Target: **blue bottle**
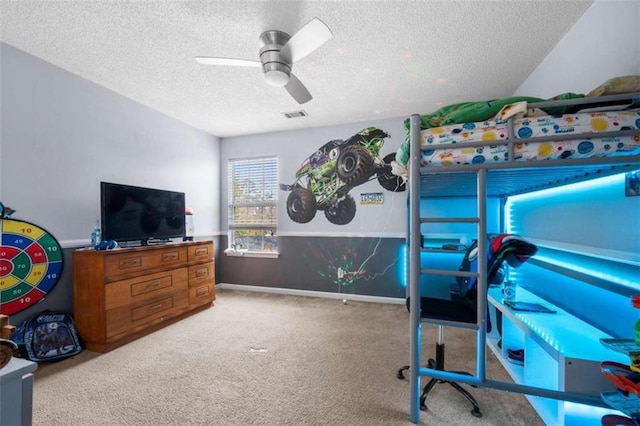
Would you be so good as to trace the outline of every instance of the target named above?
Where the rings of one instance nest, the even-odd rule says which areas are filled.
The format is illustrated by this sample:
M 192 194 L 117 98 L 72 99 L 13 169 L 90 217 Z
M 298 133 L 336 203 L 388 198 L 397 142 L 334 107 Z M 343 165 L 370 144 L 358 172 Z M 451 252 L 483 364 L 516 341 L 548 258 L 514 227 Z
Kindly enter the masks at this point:
M 91 234 L 91 247 L 95 249 L 100 243 L 101 241 L 101 230 L 99 221 L 97 221 L 95 226 Z

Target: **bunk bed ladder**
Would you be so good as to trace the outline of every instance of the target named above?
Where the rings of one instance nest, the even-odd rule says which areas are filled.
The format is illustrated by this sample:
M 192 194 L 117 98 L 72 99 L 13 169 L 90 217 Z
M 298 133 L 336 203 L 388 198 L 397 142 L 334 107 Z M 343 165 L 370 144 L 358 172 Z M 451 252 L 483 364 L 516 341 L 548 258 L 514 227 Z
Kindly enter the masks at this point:
M 445 379 L 455 379 L 456 373 L 436 372 L 420 367 L 421 353 L 420 282 L 420 274 L 432 274 L 456 276 L 478 276 L 478 307 L 475 328 L 477 336 L 477 354 L 476 381 L 481 382 L 485 381 L 486 367 L 486 335 L 485 331 L 486 313 L 486 288 L 487 266 L 485 262 L 478 262 L 478 272 L 466 272 L 428 268 L 422 269 L 420 261 L 421 243 L 421 223 L 475 223 L 477 227 L 478 253 L 486 253 L 487 236 L 486 215 L 486 169 L 477 170 L 477 217 L 439 218 L 420 217 L 420 128 L 418 115 L 411 115 L 411 141 L 409 181 L 410 214 L 408 230 L 409 260 L 410 329 L 410 421 L 417 424 L 419 420 L 420 377 L 425 375 Z M 458 324 L 451 325 L 464 326 Z

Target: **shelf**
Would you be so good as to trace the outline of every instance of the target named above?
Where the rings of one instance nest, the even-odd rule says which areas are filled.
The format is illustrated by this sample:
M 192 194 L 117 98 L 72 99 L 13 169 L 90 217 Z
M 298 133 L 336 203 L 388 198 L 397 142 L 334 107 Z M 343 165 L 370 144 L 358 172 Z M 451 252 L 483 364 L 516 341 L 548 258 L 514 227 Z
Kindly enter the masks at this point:
M 615 339 L 604 338 L 600 340 L 601 344 L 605 347 L 615 351 L 626 355 L 630 357 L 640 354 L 640 346 L 637 345 L 633 339 Z
M 488 301 L 503 313 L 507 317 L 539 344 L 547 347 L 550 352 L 561 354 L 566 358 L 573 358 L 598 362 L 605 360 L 615 361 L 625 363 L 629 360 L 620 354 L 605 347 L 600 343 L 600 339 L 611 339 L 611 336 L 572 315 L 564 310 L 544 300 L 522 288 L 517 287 L 517 301 L 540 303 L 558 311 L 553 314 L 515 311 L 502 304 L 502 294 L 500 288 L 490 288 L 488 292 Z
M 487 345 L 496 356 L 515 383 L 538 388 L 599 397 L 603 391 L 615 391 L 613 384 L 604 377 L 600 370 L 600 362 L 605 360 L 628 363 L 628 357 L 624 354 L 603 345 L 601 338 L 606 342 L 612 337 L 522 288 L 517 289 L 516 297 L 518 301 L 539 303 L 555 310 L 557 313 L 547 313 L 516 311 L 503 304 L 501 289 L 493 287 L 488 290 L 488 300 L 491 306 L 502 313 L 502 335 L 487 338 Z M 612 409 L 535 396 L 525 395 L 546 425 L 601 425 L 600 418 L 605 414 L 620 413 Z M 525 349 L 524 365 L 520 366 L 509 361 L 507 354 L 508 349 Z
M 498 361 L 502 364 L 503 367 L 515 382 L 519 383 L 523 382 L 524 378 L 524 366 L 513 363 L 509 361 L 506 356 L 502 355 L 497 357 Z M 502 351 L 498 344 L 499 339 L 491 338 L 487 338 L 487 344 L 494 354 L 501 354 Z

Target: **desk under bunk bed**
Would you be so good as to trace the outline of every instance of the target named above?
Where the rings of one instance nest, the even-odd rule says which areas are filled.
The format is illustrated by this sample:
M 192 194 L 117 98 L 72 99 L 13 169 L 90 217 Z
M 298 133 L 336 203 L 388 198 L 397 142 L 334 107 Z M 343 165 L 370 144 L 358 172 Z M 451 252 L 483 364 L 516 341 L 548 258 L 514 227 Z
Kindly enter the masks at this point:
M 533 320 L 504 306 L 498 289 L 488 288 L 486 265 L 481 262 L 473 275 L 477 277 L 477 321 L 475 325 L 440 322 L 441 325 L 476 329 L 477 362 L 475 374 L 471 376 L 424 367 L 421 358 L 421 326 L 424 321 L 420 316 L 421 276 L 432 274 L 455 276 L 458 271 L 438 270 L 436 265 L 422 265 L 421 255 L 424 251 L 422 225 L 430 223 L 467 223 L 475 225 L 479 253 L 487 253 L 487 198 L 494 197 L 505 199 L 510 196 L 640 169 L 640 93 L 541 102 L 529 105 L 541 110 L 557 107 L 574 108 L 573 113 L 527 119 L 519 115 L 497 122 L 469 123 L 457 125 L 458 131 L 450 133 L 459 140 L 448 139 L 446 127 L 424 132 L 423 116 L 413 114 L 408 121 L 408 150 L 409 213 L 407 242 L 410 321 L 410 421 L 419 423 L 419 403 L 422 376 L 522 394 L 526 396 L 546 424 L 576 424 L 567 404 L 607 407 L 599 395 L 599 383 L 593 383 L 594 389 L 587 389 L 584 382 L 603 379 L 583 374 L 606 359 L 629 363 L 629 359 L 602 346 L 598 339 L 611 337 L 558 308 L 554 319 Z M 538 355 L 541 369 L 550 370 L 552 378 L 541 383 L 531 379 L 532 375 L 525 370 L 532 366 L 514 367 L 505 361 L 504 346 L 487 334 L 485 326 L 489 306 L 503 313 L 503 339 L 514 334 L 524 341 L 533 358 Z M 471 197 L 476 199 L 477 217 L 421 217 L 421 199 Z M 488 379 L 486 370 L 487 348 L 493 351 L 511 376 L 513 382 Z M 540 128 L 528 129 L 532 121 L 553 127 L 553 121 L 571 124 L 572 132 L 556 125 L 557 133 Z M 560 330 L 575 327 L 581 330 L 579 338 L 568 336 Z M 478 133 L 480 141 L 460 140 L 467 138 L 469 131 Z M 483 140 L 482 136 L 488 129 L 495 135 Z M 580 120 L 587 126 L 581 131 L 576 130 Z M 523 291 L 533 302 L 538 297 Z M 495 138 L 496 127 L 500 137 Z

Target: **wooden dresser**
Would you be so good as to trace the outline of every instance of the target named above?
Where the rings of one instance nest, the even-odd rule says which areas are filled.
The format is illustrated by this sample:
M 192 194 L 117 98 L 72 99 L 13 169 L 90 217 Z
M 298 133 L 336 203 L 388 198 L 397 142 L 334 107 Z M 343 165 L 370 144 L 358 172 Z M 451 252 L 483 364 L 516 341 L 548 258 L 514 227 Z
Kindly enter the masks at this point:
M 200 242 L 189 242 L 98 251 L 90 249 L 82 249 L 73 251 L 74 310 L 75 325 L 88 350 L 106 352 L 211 306 L 215 297 L 214 246 L 212 241 Z

